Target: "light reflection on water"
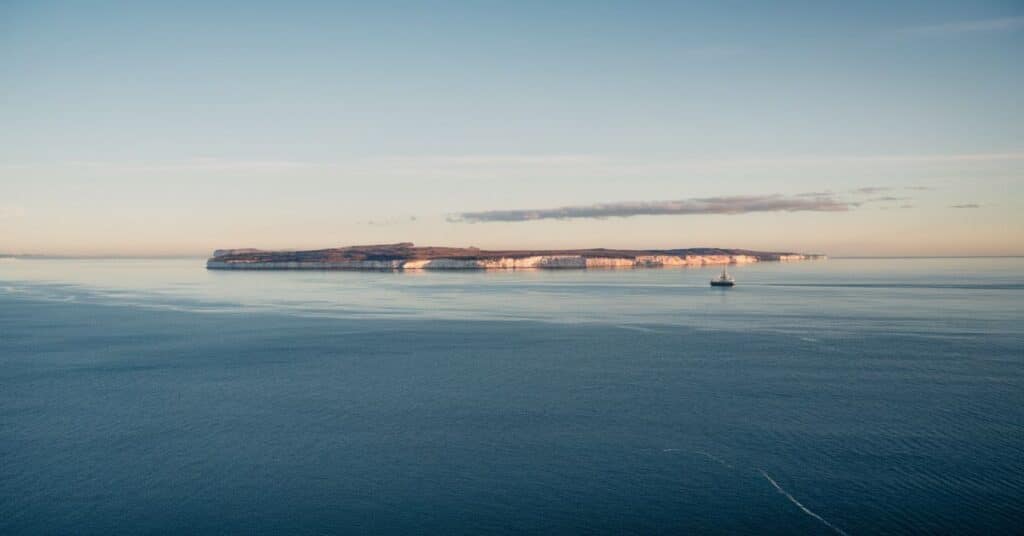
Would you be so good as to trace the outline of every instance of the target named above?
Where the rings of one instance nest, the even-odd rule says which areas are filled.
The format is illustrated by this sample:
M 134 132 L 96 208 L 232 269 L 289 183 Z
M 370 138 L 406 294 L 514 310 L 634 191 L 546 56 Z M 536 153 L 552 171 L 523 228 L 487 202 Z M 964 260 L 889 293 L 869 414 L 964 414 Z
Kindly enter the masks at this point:
M 987 330 L 1019 331 L 1019 303 L 1024 294 L 1024 258 L 916 258 L 912 259 L 841 259 L 788 263 L 764 263 L 731 267 L 739 285 L 731 289 L 712 289 L 707 283 L 720 267 L 620 270 L 420 271 L 399 272 L 305 271 L 207 271 L 203 259 L 7 259 L 0 262 L 0 284 L 10 292 L 27 292 L 48 299 L 131 305 L 214 313 L 267 312 L 326 317 L 399 317 L 445 319 L 538 320 L 542 321 L 680 325 L 708 329 L 752 329 L 801 332 L 842 332 L 855 323 L 857 330 L 880 329 L 927 333 L 983 332 Z

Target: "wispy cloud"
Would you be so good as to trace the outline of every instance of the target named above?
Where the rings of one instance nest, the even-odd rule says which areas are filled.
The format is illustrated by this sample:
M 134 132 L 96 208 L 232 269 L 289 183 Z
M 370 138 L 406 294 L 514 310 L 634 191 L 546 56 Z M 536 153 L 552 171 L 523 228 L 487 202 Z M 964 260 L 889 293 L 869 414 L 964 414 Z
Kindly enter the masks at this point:
M 851 190 L 852 193 L 859 194 L 863 194 L 867 195 L 889 191 L 893 188 L 887 187 L 862 187 Z
M 962 209 L 974 209 L 981 208 L 981 204 L 970 203 L 966 204 L 960 204 L 950 205 L 949 208 Z
M 412 167 L 518 167 L 594 165 L 606 163 L 607 159 L 599 155 L 579 154 L 472 154 L 468 155 L 429 155 L 407 156 L 388 156 L 371 158 L 369 162 L 383 166 Z
M 848 211 L 857 204 L 839 200 L 829 195 L 807 197 L 803 196 L 761 195 L 757 196 L 730 196 L 662 201 L 634 202 L 621 202 L 539 209 L 498 210 L 460 213 L 449 218 L 451 222 L 515 222 L 548 219 L 571 219 L 586 218 L 595 219 L 652 215 L 742 214 L 760 212 L 786 212 L 807 211 L 830 212 Z
M 880 196 L 878 197 L 870 198 L 865 200 L 864 202 L 889 202 L 908 201 L 913 198 L 902 196 Z
M 898 34 L 907 36 L 936 37 L 975 33 L 1010 31 L 1024 28 L 1024 17 L 1018 16 L 1016 17 L 1004 17 L 978 20 L 956 21 L 946 23 L 914 26 L 903 28 L 897 31 Z
M 886 205 L 878 207 L 878 209 L 883 211 L 899 209 L 912 209 L 917 207 L 911 204 L 902 204 L 900 205 Z
M 745 158 L 722 161 L 727 162 L 792 165 L 810 165 L 814 164 L 831 165 L 846 163 L 884 164 L 899 164 L 965 162 L 991 162 L 1024 160 L 1024 150 L 1015 152 L 981 153 L 911 154 L 898 154 L 832 155 L 793 157 L 765 158 L 757 159 Z
M 721 171 L 808 168 L 844 166 L 874 166 L 893 167 L 930 166 L 955 163 L 964 165 L 1024 162 L 1024 151 L 994 153 L 972 153 L 865 155 L 811 155 L 767 156 L 739 155 L 724 157 L 633 158 L 610 154 L 520 154 L 386 155 L 351 157 L 330 161 L 261 159 L 257 158 L 198 157 L 174 160 L 120 161 L 0 162 L 0 171 L 67 170 L 88 170 L 112 173 L 258 173 L 325 172 L 361 176 L 409 176 L 422 177 L 427 175 L 471 179 L 491 178 L 495 180 L 512 176 L 534 176 L 539 173 L 574 173 L 578 175 L 607 175 L 697 172 L 704 173 Z
M 407 217 L 398 217 L 379 220 L 369 220 L 363 223 L 373 226 L 389 226 L 407 224 L 413 223 L 417 221 L 417 216 L 409 216 Z
M 931 191 L 936 189 L 934 187 L 926 186 L 908 186 L 904 188 L 908 190 L 921 191 Z
M 104 161 L 72 161 L 67 164 L 72 167 L 102 170 L 112 170 L 128 172 L 193 172 L 197 171 L 216 172 L 273 172 L 307 167 L 311 164 L 301 161 L 279 160 L 234 159 L 198 157 L 178 160 L 134 161 L 123 162 L 119 161 L 112 162 Z

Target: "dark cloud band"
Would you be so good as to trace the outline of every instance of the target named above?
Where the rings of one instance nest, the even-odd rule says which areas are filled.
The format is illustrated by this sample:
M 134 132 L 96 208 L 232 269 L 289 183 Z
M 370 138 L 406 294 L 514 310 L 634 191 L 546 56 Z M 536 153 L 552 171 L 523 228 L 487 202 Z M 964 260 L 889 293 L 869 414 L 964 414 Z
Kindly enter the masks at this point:
M 829 195 L 795 196 L 766 195 L 762 196 L 730 196 L 663 201 L 610 203 L 542 209 L 501 210 L 461 213 L 449 218 L 451 222 L 513 222 L 552 219 L 604 218 L 655 215 L 741 214 L 760 212 L 791 212 L 802 211 L 837 212 L 849 210 L 857 204 L 839 200 Z

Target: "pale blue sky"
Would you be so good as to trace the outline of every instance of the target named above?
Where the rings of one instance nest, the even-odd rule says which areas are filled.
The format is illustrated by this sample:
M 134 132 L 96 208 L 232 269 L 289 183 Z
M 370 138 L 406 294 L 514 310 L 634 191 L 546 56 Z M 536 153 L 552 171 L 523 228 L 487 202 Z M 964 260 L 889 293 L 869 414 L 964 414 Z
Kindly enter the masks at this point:
M 315 247 L 393 241 L 488 247 L 661 247 L 712 246 L 808 250 L 833 254 L 1024 254 L 1024 2 L 515 2 L 336 3 L 332 2 L 6 2 L 0 8 L 0 251 L 102 254 L 204 253 L 215 247 Z M 678 207 L 667 201 L 780 195 L 787 203 L 811 191 L 848 210 L 628 216 L 636 206 Z M 553 214 L 591 214 L 598 203 L 613 217 L 490 221 L 490 211 L 524 210 L 532 216 L 557 207 L 581 207 Z

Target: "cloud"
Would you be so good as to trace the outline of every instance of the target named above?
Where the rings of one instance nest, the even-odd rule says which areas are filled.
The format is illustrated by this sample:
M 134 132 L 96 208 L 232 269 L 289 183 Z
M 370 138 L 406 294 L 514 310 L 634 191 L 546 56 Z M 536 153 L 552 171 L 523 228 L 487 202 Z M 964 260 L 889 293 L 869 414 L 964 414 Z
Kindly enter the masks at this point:
M 913 199 L 909 197 L 887 196 L 881 196 L 868 199 L 864 201 L 865 203 L 870 202 L 887 202 L 908 201 Z
M 389 218 L 381 220 L 370 220 L 363 222 L 367 225 L 376 226 L 388 226 L 406 224 L 417 221 L 417 216 L 409 216 L 407 217 L 401 217 Z
M 938 24 L 913 26 L 901 29 L 896 32 L 900 35 L 926 37 L 933 37 L 948 36 L 975 33 L 981 33 L 1007 31 L 1012 31 L 1024 28 L 1024 17 L 1019 16 L 965 21 L 960 21 Z
M 943 164 L 980 165 L 1007 163 L 1013 165 L 1024 160 L 1024 150 L 998 153 L 892 154 L 774 156 L 738 155 L 726 157 L 631 158 L 613 154 L 473 154 L 387 155 L 352 157 L 328 161 L 279 160 L 254 158 L 235 159 L 202 157 L 173 160 L 0 162 L 0 171 L 52 171 L 86 170 L 109 173 L 160 173 L 175 174 L 199 172 L 232 174 L 245 173 L 328 173 L 357 177 L 425 177 L 467 180 L 506 180 L 510 177 L 532 178 L 542 174 L 573 173 L 579 176 L 607 176 L 616 177 L 627 174 L 709 173 L 723 171 L 780 169 L 791 170 L 795 167 L 830 168 L 837 166 L 931 166 Z
M 981 208 L 981 205 L 973 203 L 969 203 L 967 204 L 962 204 L 950 205 L 949 208 L 962 209 L 974 209 Z
M 386 167 L 390 166 L 402 168 L 407 167 L 418 168 L 427 167 L 487 168 L 568 166 L 589 165 L 601 165 L 607 163 L 607 158 L 598 155 L 586 154 L 468 154 L 464 155 L 429 155 L 407 156 L 385 156 L 369 158 L 368 162 Z
M 959 162 L 995 162 L 1024 160 L 1024 152 L 1015 152 L 989 153 L 956 153 L 934 154 L 913 154 L 837 155 L 810 156 L 800 157 L 787 157 L 756 159 L 742 158 L 731 162 L 747 163 L 764 165 L 768 164 L 789 165 L 830 165 L 852 163 L 877 164 L 925 164 Z
M 650 215 L 668 215 L 741 214 L 759 212 L 784 212 L 807 211 L 832 212 L 846 211 L 858 204 L 845 202 L 828 195 L 810 197 L 774 195 L 754 196 L 729 196 L 662 201 L 634 202 L 621 202 L 539 209 L 499 210 L 476 212 L 466 212 L 449 217 L 450 222 L 515 222 L 548 219 L 577 219 L 582 218 L 599 219 L 613 217 L 626 217 Z
M 878 194 L 882 192 L 888 192 L 893 189 L 886 187 L 865 187 L 856 189 L 849 191 L 855 194 Z
M 936 189 L 934 187 L 926 186 L 908 186 L 904 188 L 908 190 L 921 191 L 931 191 Z
M 860 188 L 854 189 L 850 191 L 856 194 L 863 194 L 867 195 L 884 192 L 892 190 L 892 188 L 888 187 L 864 187 Z
M 175 160 L 129 161 L 106 161 L 78 160 L 55 164 L 59 166 L 75 169 L 92 170 L 120 173 L 209 172 L 240 172 L 253 173 L 290 171 L 312 167 L 310 162 L 287 160 L 233 159 L 198 157 Z M 18 170 L 34 166 L 20 165 Z

